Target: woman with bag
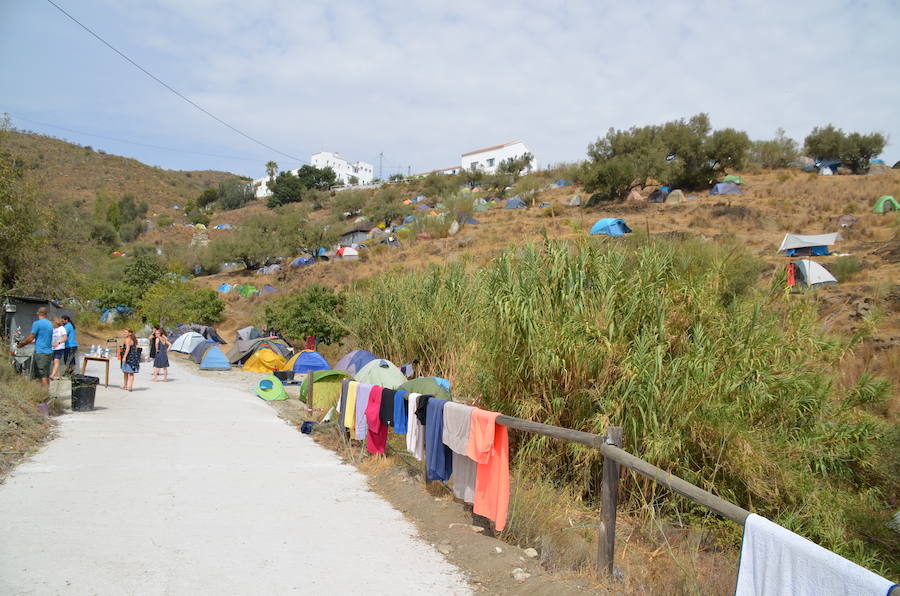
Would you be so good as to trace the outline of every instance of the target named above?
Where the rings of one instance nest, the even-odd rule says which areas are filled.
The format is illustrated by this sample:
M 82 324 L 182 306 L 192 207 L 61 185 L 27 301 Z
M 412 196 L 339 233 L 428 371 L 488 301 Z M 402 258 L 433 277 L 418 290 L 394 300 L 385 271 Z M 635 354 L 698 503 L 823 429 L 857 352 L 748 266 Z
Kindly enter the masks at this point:
M 124 343 L 121 349 L 121 367 L 124 379 L 122 389 L 129 391 L 133 391 L 134 377 L 135 373 L 139 372 L 140 362 L 140 349 L 137 345 L 137 339 L 132 329 L 125 329 L 123 332 Z
M 168 374 L 169 362 L 167 352 L 171 344 L 165 334 L 161 329 L 155 329 L 151 341 L 151 345 L 154 349 L 155 353 L 153 363 L 153 374 L 151 380 L 154 381 L 158 380 L 159 371 L 162 370 L 164 377 L 162 380 L 164 382 L 168 381 Z

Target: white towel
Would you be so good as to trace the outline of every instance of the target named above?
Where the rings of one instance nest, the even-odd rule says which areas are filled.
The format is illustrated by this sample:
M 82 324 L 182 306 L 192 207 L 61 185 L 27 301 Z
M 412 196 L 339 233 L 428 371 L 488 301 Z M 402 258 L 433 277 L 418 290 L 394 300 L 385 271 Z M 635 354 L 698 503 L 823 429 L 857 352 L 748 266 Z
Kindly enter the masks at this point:
M 425 454 L 425 440 L 424 427 L 420 424 L 418 419 L 415 414 L 417 399 L 421 394 L 417 393 L 410 393 L 408 396 L 408 419 L 406 441 L 408 451 L 413 454 L 417 460 L 422 461 Z
M 870 571 L 758 515 L 750 514 L 745 523 L 736 591 L 736 596 L 778 596 L 782 595 L 801 596 L 887 596 L 894 584 Z

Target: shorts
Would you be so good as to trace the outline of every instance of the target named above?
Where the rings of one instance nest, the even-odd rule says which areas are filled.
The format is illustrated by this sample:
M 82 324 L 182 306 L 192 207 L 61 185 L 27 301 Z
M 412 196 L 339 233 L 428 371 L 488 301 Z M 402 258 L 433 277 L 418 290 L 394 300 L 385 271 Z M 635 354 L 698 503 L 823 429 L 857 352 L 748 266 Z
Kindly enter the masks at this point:
M 52 355 L 54 360 L 64 360 L 67 353 L 66 347 L 61 349 L 54 349 Z
M 53 358 L 53 354 L 49 353 L 36 353 L 33 357 L 33 378 L 40 379 L 49 377 L 51 362 Z
M 135 373 L 139 372 L 139 366 L 133 366 L 127 363 L 122 363 L 121 368 L 122 372 L 127 373 Z

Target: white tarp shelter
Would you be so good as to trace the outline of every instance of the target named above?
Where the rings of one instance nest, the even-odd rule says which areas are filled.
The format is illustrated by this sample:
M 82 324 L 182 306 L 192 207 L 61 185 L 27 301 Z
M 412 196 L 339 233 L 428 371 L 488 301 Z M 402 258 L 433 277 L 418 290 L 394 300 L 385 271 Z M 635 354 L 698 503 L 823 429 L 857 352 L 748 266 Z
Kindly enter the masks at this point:
M 839 233 L 827 233 L 829 234 L 807 235 L 786 234 L 778 251 L 780 253 L 793 249 L 811 248 L 817 246 L 831 246 L 841 239 Z
M 815 288 L 824 285 L 838 284 L 836 278 L 826 269 L 821 265 L 808 259 L 796 261 L 793 263 L 798 270 L 800 282 L 811 288 Z

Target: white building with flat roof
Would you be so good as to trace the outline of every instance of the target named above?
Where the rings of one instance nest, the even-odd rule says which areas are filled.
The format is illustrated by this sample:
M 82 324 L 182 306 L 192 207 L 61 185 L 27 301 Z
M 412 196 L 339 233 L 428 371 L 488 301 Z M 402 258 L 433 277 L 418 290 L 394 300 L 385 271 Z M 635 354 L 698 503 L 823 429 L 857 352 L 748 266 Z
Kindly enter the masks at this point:
M 371 184 L 374 178 L 374 169 L 373 165 L 362 161 L 353 162 L 349 162 L 338 153 L 324 152 L 319 152 L 312 155 L 310 161 L 311 165 L 321 169 L 328 167 L 332 169 L 337 175 L 337 180 L 345 185 L 349 185 L 353 184 L 351 178 L 355 179 L 355 185 Z
M 489 174 L 495 173 L 499 164 L 508 159 L 517 159 L 523 157 L 526 153 L 532 155 L 532 162 L 524 172 L 528 173 L 537 169 L 537 164 L 533 154 L 523 142 L 519 141 L 506 143 L 487 147 L 461 154 L 461 169 L 466 170 L 480 170 Z

